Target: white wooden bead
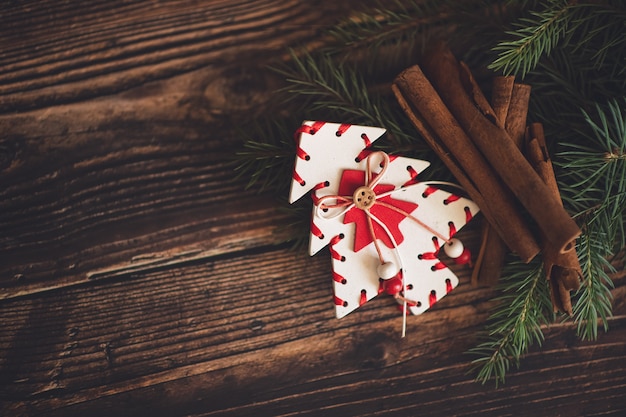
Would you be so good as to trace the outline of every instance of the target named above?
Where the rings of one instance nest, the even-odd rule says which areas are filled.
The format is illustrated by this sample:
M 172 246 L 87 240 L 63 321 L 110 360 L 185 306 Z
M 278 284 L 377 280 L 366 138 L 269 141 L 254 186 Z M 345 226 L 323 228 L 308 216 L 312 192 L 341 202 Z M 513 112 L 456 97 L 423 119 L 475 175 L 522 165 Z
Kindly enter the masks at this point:
M 448 241 L 444 246 L 444 251 L 446 255 L 453 259 L 457 258 L 463 254 L 464 248 L 463 244 L 460 240 L 453 238 Z
M 385 262 L 385 263 L 378 265 L 377 270 L 379 277 L 385 280 L 392 278 L 398 273 L 398 269 L 396 265 L 392 262 Z

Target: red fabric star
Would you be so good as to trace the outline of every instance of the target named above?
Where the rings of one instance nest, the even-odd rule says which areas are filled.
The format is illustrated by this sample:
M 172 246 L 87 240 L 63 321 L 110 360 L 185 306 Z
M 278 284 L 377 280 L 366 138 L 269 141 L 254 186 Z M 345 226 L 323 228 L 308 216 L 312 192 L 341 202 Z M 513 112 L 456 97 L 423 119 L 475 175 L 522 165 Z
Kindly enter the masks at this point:
M 394 199 L 389 196 L 379 198 L 377 197 L 376 202 L 370 209 L 370 213 L 386 225 L 398 246 L 402 243 L 404 238 L 399 229 L 399 223 L 407 217 L 378 203 L 379 201 L 393 206 L 407 213 L 413 212 L 418 206 L 417 204 Z M 362 209 L 354 207 L 346 212 L 344 219 L 344 224 L 355 223 L 354 252 L 357 252 L 374 240 L 368 226 L 367 215 Z M 344 196 L 352 196 L 355 190 L 365 184 L 365 171 L 355 170 L 344 170 L 339 187 L 338 194 Z M 381 240 L 388 248 L 394 248 L 393 244 L 387 233 L 377 222 L 372 220 L 374 233 L 375 238 Z M 378 184 L 373 190 L 377 196 L 386 192 L 394 189 L 394 185 L 384 184 Z

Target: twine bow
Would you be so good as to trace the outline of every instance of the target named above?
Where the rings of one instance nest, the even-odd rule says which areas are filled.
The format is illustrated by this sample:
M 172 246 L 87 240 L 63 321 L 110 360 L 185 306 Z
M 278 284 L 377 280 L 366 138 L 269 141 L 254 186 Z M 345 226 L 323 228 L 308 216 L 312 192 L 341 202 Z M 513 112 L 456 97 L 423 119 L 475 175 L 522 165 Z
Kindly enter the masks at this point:
M 405 210 L 383 201 L 381 199 L 390 195 L 399 189 L 395 189 L 377 194 L 375 188 L 383 178 L 388 168 L 390 160 L 389 156 L 383 151 L 377 151 L 368 155 L 366 162 L 366 172 L 364 185 L 357 188 L 354 192 L 352 196 L 332 195 L 327 195 L 317 199 L 315 213 L 317 217 L 328 220 L 338 217 L 345 214 L 354 207 L 361 209 L 366 216 L 370 236 L 376 247 L 381 263 L 385 262 L 376 237 L 373 222 L 377 223 L 385 232 L 396 250 L 397 246 L 393 235 L 383 221 L 374 215 L 371 210 L 375 205 L 379 205 L 400 214 L 405 218 L 410 219 L 435 236 L 446 242 L 450 239 L 438 232 L 419 219 L 413 216 Z M 372 160 L 378 156 L 382 156 L 382 161 L 380 164 L 381 170 L 375 177 L 372 168 Z M 337 212 L 333 212 L 329 215 L 325 213 L 332 209 L 343 209 Z M 331 204 L 327 203 L 330 199 L 336 202 Z

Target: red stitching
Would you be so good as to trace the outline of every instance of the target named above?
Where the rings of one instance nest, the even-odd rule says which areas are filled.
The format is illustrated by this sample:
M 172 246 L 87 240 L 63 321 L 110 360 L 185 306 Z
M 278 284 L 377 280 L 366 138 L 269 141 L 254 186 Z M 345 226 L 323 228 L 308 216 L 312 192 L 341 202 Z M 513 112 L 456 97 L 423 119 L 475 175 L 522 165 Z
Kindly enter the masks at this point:
M 433 289 L 429 295 L 429 304 L 431 308 L 437 301 L 437 297 L 435 289 L 434 291 Z
M 438 262 L 432 266 L 431 265 L 431 270 L 434 271 L 441 270 L 447 268 L 447 266 L 442 262 L 440 261 Z
M 446 287 L 446 293 L 450 293 L 453 289 L 452 284 L 450 279 L 446 279 L 445 281 Z
M 442 202 L 445 204 L 443 205 L 447 205 L 451 203 L 459 200 L 460 198 L 461 197 L 453 194 L 452 194 Z
M 422 193 L 422 197 L 425 198 L 426 198 L 435 192 L 439 189 L 433 186 L 428 186 L 424 192 Z
M 342 284 L 346 284 L 347 280 L 344 277 L 333 271 L 332 276 L 333 274 L 333 279 L 334 281 Z
M 361 306 L 367 302 L 366 290 L 364 288 L 361 292 L 359 302 L 359 306 Z
M 438 259 L 438 255 L 441 249 L 437 237 L 433 237 L 432 240 L 435 250 L 434 252 L 426 252 L 418 255 L 419 260 L 434 260 Z M 448 267 L 442 262 L 440 261 L 430 267 L 432 271 L 444 269 Z
M 371 141 L 368 137 L 366 133 L 363 133 L 362 132 L 361 137 L 364 141 L 365 142 L 365 146 L 366 148 L 370 146 L 372 142 Z
M 322 234 L 321 228 L 320 230 L 314 222 L 312 217 L 311 220 L 310 224 L 311 230 L 311 232 L 312 234 L 320 239 L 323 239 L 324 237 L 323 232 Z
M 320 199 L 321 198 L 317 196 L 316 191 L 323 188 L 327 187 L 331 184 L 327 181 L 325 181 L 319 183 L 313 187 L 311 194 L 311 198 L 312 198 L 314 204 L 317 205 Z
M 375 151 L 368 149 L 364 149 L 359 153 L 355 159 L 356 162 L 359 162 L 366 158 Z M 396 155 L 389 155 L 389 162 L 393 162 L 394 160 L 398 158 L 398 156 Z
M 352 124 L 341 124 L 338 129 L 336 133 L 336 136 L 340 137 L 341 136 L 346 132 L 351 125 Z
M 418 255 L 418 258 L 421 259 L 426 260 L 430 260 L 437 259 L 438 254 L 440 251 L 440 247 L 439 242 L 437 238 L 433 236 L 432 241 L 435 248 L 435 252 L 426 252 Z
M 359 162 L 366 158 L 373 152 L 372 150 L 364 149 L 359 153 L 355 159 L 356 162 Z
M 347 307 L 348 303 L 335 295 L 333 296 L 335 305 L 340 306 Z
M 302 149 L 301 147 L 297 147 L 296 151 L 296 155 L 297 157 L 306 161 L 310 161 L 310 157 L 307 152 Z
M 334 245 L 338 243 L 340 240 L 344 238 L 344 234 L 340 234 L 336 236 L 335 236 L 330 240 L 329 244 L 329 248 L 332 258 L 342 261 L 342 262 L 345 261 L 345 257 L 340 254 L 334 249 Z
M 464 209 L 466 217 L 466 223 L 468 223 L 472 220 L 473 216 L 469 207 L 465 206 Z
M 301 186 L 305 186 L 306 184 L 306 183 L 300 176 L 296 171 L 294 166 L 294 168 L 292 178 L 300 184 Z
M 418 177 L 418 173 L 413 167 L 409 165 L 406 169 L 411 177 L 411 179 L 406 182 L 401 186 L 404 187 L 418 183 L 420 181 L 416 178 Z
M 448 221 L 449 231 L 449 237 L 452 238 L 457 232 L 456 228 L 453 222 L 451 220 L 449 223 Z
M 298 141 L 302 133 L 305 133 L 313 135 L 326 123 L 324 122 L 314 122 L 311 126 L 303 124 L 295 131 L 294 136 L 294 140 Z M 298 145 L 296 149 L 296 153 L 297 157 L 303 160 L 308 161 L 311 159 L 307 152 Z M 305 185 L 305 182 L 295 170 L 294 166 L 293 176 L 294 180 L 300 183 L 301 187 Z
M 322 128 L 321 127 L 326 123 L 321 121 L 315 121 L 311 126 L 303 124 L 295 131 L 294 136 L 295 139 L 298 139 L 301 133 L 305 133 L 308 134 L 313 135 Z

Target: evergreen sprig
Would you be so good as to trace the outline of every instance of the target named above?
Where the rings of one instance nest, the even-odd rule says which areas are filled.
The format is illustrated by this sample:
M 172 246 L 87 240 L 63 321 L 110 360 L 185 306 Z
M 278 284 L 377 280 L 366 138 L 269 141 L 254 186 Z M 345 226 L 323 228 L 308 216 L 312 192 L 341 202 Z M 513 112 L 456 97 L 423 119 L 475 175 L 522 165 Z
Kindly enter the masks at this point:
M 275 111 L 271 128 L 264 127 L 246 141 L 246 149 L 239 154 L 241 174 L 262 185 L 285 193 L 293 157 L 293 132 L 301 120 L 311 119 L 370 124 L 384 127 L 389 131 L 388 150 L 431 161 L 440 171 L 443 165 L 416 135 L 389 92 L 389 83 L 398 72 L 414 62 L 429 36 L 445 37 L 461 58 L 481 72 L 491 62 L 490 69 L 523 77 L 534 87 L 528 119 L 542 122 L 553 154 L 558 183 L 566 209 L 576 218 L 583 232 L 576 246 L 585 280 L 573 298 L 573 317 L 561 319 L 574 321 L 581 339 L 596 339 L 600 323 L 606 330 L 611 311 L 611 257 L 626 245 L 624 222 L 626 218 L 626 39 L 623 35 L 626 18 L 626 7 L 621 1 L 509 0 L 504 7 L 496 0 L 443 0 L 385 4 L 343 22 L 330 32 L 332 40 L 316 52 L 294 50 L 289 64 L 274 69 L 286 80 L 286 87 L 276 95 L 278 108 L 290 108 L 288 118 Z M 537 259 L 528 265 L 511 261 L 504 270 L 498 302 L 489 320 L 481 343 L 469 352 L 476 355 L 477 381 L 502 383 L 511 367 L 518 367 L 531 346 L 543 342 L 545 329 L 555 318 L 541 261 Z M 305 230 L 310 211 L 298 205 L 293 211 Z M 495 45 L 494 39 L 504 39 Z
M 501 296 L 497 300 L 500 306 L 491 316 L 486 329 L 487 336 L 484 341 L 468 352 L 479 357 L 472 362 L 474 367 L 478 369 L 476 379 L 484 384 L 490 380 L 494 380 L 496 385 L 505 381 L 505 375 L 512 366 L 519 367 L 521 358 L 534 343 L 541 344 L 544 339 L 542 327 L 552 321 L 551 304 L 549 290 L 541 263 L 536 260 L 530 265 L 525 265 L 518 262 L 509 263 L 503 272 L 503 278 L 500 287 Z
M 358 13 L 337 25 L 329 31 L 335 42 L 328 50 L 333 51 L 355 51 L 365 47 L 370 49 L 378 50 L 382 47 L 397 43 L 400 40 L 411 42 L 419 38 L 417 35 L 424 32 L 434 23 L 432 18 L 439 15 L 446 2 L 439 0 L 431 0 L 423 1 L 415 0 L 403 1 L 395 0 L 391 6 L 389 2 L 385 5 L 381 4 L 367 12 Z
M 603 323 L 604 330 L 608 329 L 608 318 L 611 313 L 611 293 L 612 283 L 608 273 L 615 271 L 608 259 L 626 245 L 626 236 L 624 225 L 626 218 L 626 97 L 619 101 L 613 100 L 605 106 L 596 103 L 596 114 L 592 115 L 583 110 L 582 115 L 589 129 L 578 133 L 587 139 L 581 143 L 577 141 L 561 144 L 564 149 L 558 156 L 563 173 L 563 197 L 567 205 L 577 210 L 576 217 L 581 219 L 585 225 L 578 247 L 584 279 L 582 286 L 576 295 L 576 302 L 574 306 L 574 317 L 578 325 L 578 333 L 584 339 L 597 339 L 598 319 Z
M 588 225 L 581 237 L 577 248 L 580 260 L 584 279 L 580 288 L 576 295 L 573 308 L 574 320 L 577 324 L 577 333 L 584 340 L 596 340 L 598 335 L 598 321 L 602 323 L 604 330 L 608 331 L 608 319 L 611 315 L 612 309 L 612 296 L 610 290 L 613 285 L 608 273 L 616 271 L 606 257 L 610 252 L 607 251 L 607 237 L 601 227 L 597 228 L 593 225 Z
M 513 40 L 500 42 L 493 50 L 500 52 L 499 57 L 488 67 L 496 71 L 500 70 L 506 74 L 518 74 L 523 77 L 536 66 L 542 56 L 549 53 L 566 34 L 569 23 L 572 17 L 571 6 L 567 0 L 552 1 L 551 6 L 541 11 L 531 11 L 531 17 L 521 19 L 516 30 L 507 32 L 507 34 L 513 36 Z
M 299 55 L 292 51 L 292 65 L 274 70 L 285 77 L 287 85 L 282 91 L 286 94 L 285 104 L 297 99 L 301 105 L 305 103 L 307 117 L 319 120 L 333 120 L 342 122 L 383 126 L 387 131 L 386 144 L 376 144 L 379 148 L 388 150 L 391 154 L 399 152 L 422 156 L 431 155 L 431 150 L 424 143 L 416 143 L 416 137 L 412 130 L 410 123 L 404 116 L 398 105 L 391 98 L 389 84 L 378 85 L 369 83 L 359 71 L 358 63 L 337 62 L 332 53 L 325 53 L 314 56 L 308 53 Z
M 575 218 L 580 219 L 584 227 L 577 246 L 577 250 L 584 278 L 580 288 L 574 296 L 573 319 L 577 326 L 577 334 L 584 340 L 596 340 L 599 321 L 606 332 L 612 309 L 612 296 L 610 291 L 613 287 L 609 274 L 616 271 L 609 260 L 614 253 L 625 245 L 624 226 L 626 215 L 626 106 L 622 107 L 616 100 L 607 105 L 608 116 L 600 105 L 596 106 L 597 113 L 594 117 L 582 110 L 580 118 L 589 129 L 576 132 L 580 138 L 561 144 L 565 149 L 556 156 L 563 173 L 560 183 L 566 206 L 575 211 Z M 478 368 L 477 380 L 483 383 L 493 379 L 497 385 L 504 381 L 506 372 L 513 366 L 519 367 L 521 358 L 533 343 L 541 344 L 543 340 L 542 327 L 553 321 L 548 288 L 543 269 L 535 261 L 535 266 L 509 264 L 510 271 L 505 270 L 499 305 L 491 316 L 487 329 L 487 339 L 469 352 L 480 357 L 472 362 Z
M 278 193 L 285 193 L 291 178 L 289 171 L 295 150 L 295 144 L 292 138 L 284 133 L 292 130 L 295 123 L 300 123 L 300 120 L 289 117 L 282 118 L 255 120 L 253 125 L 240 129 L 240 134 L 244 141 L 243 150 L 236 153 L 237 165 L 235 169 L 237 178 L 247 178 L 247 188 L 255 186 L 258 191 L 274 190 Z
M 577 133 L 585 138 L 585 141 L 573 141 L 561 144 L 563 149 L 557 156 L 564 177 L 563 197 L 567 205 L 577 210 L 577 217 L 585 216 L 584 220 L 587 225 L 594 225 L 600 222 L 600 228 L 610 233 L 602 241 L 615 242 L 615 246 L 606 251 L 618 250 L 626 245 L 626 234 L 622 220 L 626 217 L 626 97 L 619 101 L 614 100 L 609 102 L 604 110 L 600 104 L 596 104 L 596 115 L 592 116 L 584 110 L 581 111 L 588 129 Z
M 499 52 L 498 57 L 488 68 L 508 74 L 514 74 L 523 78 L 536 67 L 542 58 L 549 54 L 558 46 L 562 48 L 571 46 L 573 53 L 589 55 L 594 68 L 600 68 L 613 50 L 620 51 L 626 41 L 624 34 L 626 15 L 621 5 L 615 1 L 595 2 L 581 2 L 569 0 L 551 0 L 544 4 L 541 10 L 531 10 L 528 17 L 521 17 L 515 26 L 515 30 L 505 32 L 512 38 L 501 42 L 492 50 Z M 616 75 L 624 74 L 623 66 Z M 593 50 L 591 54 L 586 53 L 589 49 Z
M 314 57 L 305 51 L 300 57 L 295 51 L 292 51 L 292 65 L 286 68 L 275 68 L 277 72 L 284 76 L 288 85 L 282 90 L 287 93 L 285 102 L 298 99 L 305 101 L 309 112 L 316 114 L 326 115 L 335 113 L 339 110 L 343 115 L 343 119 L 347 122 L 365 122 L 381 124 L 384 120 L 379 104 L 371 97 L 367 90 L 367 86 L 359 73 L 347 65 L 335 62 L 330 55 L 325 54 Z

